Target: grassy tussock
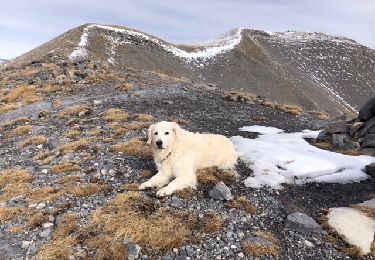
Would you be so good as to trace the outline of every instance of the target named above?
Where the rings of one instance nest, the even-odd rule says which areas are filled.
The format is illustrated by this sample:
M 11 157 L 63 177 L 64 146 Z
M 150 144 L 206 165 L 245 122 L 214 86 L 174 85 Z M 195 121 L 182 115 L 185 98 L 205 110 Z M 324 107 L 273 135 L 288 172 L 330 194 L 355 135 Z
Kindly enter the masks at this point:
M 277 109 L 290 114 L 297 116 L 302 114 L 303 113 L 303 109 L 299 106 L 295 105 L 283 104 L 276 104 L 275 107 Z
M 190 214 L 183 214 L 157 207 L 154 200 L 146 198 L 140 192 L 126 192 L 118 195 L 104 207 L 95 211 L 91 216 L 92 224 L 85 232 L 86 236 L 94 230 L 97 235 L 87 237 L 85 243 L 91 248 L 104 254 L 107 246 L 116 243 L 125 239 L 132 241 L 144 247 L 160 252 L 164 252 L 180 246 L 190 241 L 196 241 L 206 234 L 216 232 L 222 228 L 224 221 L 220 218 L 214 215 L 207 215 L 202 219 Z M 111 250 L 108 250 L 106 257 L 111 254 Z
M 278 255 L 278 251 L 276 247 L 274 246 L 265 246 L 252 243 L 248 242 L 243 242 L 242 244 L 241 242 L 241 247 L 246 256 L 254 257 L 258 257 L 266 255 L 269 256 L 277 257 Z
M 79 126 L 75 126 L 77 127 L 73 127 L 64 133 L 64 136 L 68 138 L 76 138 L 81 135 L 82 132 Z
M 46 144 L 47 142 L 47 137 L 43 135 L 39 135 L 37 136 L 33 136 L 28 138 L 24 141 L 21 143 L 21 147 L 25 147 L 31 145 L 37 146 L 42 144 Z
M 32 127 L 28 125 L 24 125 L 26 126 L 19 126 L 17 127 L 12 131 L 7 134 L 8 137 L 17 137 L 26 135 L 30 133 L 31 133 L 32 129 Z
M 1 124 L 1 126 L 6 127 L 8 127 L 14 125 L 23 124 L 31 122 L 31 120 L 29 118 L 25 117 L 21 117 L 17 118 L 11 121 L 7 121 Z
M 11 89 L 7 92 L 0 95 L 0 102 L 3 102 L 8 104 L 13 103 L 19 101 L 21 101 L 27 104 L 33 103 L 40 100 L 40 99 L 37 94 L 36 89 L 34 86 L 20 85 L 15 88 Z
M 80 150 L 88 148 L 89 143 L 87 139 L 83 138 L 80 139 L 76 141 L 65 144 L 58 148 L 58 150 L 61 152 L 59 153 L 65 154 L 80 151 Z
M 121 91 L 129 91 L 133 89 L 134 88 L 134 84 L 132 83 L 123 83 L 116 86 L 117 91 L 118 90 Z
M 124 184 L 122 187 L 122 189 L 124 189 L 126 191 L 138 191 L 139 189 L 140 184 L 138 183 L 126 183 L 128 184 Z
M 269 119 L 267 117 L 261 116 L 256 116 L 252 118 L 252 121 L 259 122 L 265 122 Z
M 127 121 L 129 116 L 128 115 L 127 113 L 120 109 L 114 108 L 110 108 L 105 112 L 103 117 L 105 121 L 112 122 L 116 121 L 119 122 L 123 122 Z
M 64 238 L 58 239 L 45 244 L 41 247 L 37 255 L 37 259 L 50 260 L 64 259 L 68 259 L 70 254 L 70 249 L 74 247 L 72 246 L 76 243 L 74 238 L 69 236 Z
M 132 116 L 132 120 L 144 122 L 149 122 L 153 120 L 154 118 L 153 116 L 148 114 L 144 114 L 140 113 L 141 114 L 135 114 Z
M 65 186 L 73 184 L 77 182 L 82 182 L 83 180 L 81 176 L 76 175 L 73 175 L 69 176 L 65 176 L 57 180 L 57 183 L 61 184 Z
M 308 113 L 312 115 L 321 120 L 328 120 L 329 118 L 329 114 L 325 112 L 315 111 L 309 111 Z
M 238 197 L 225 204 L 226 207 L 231 208 L 235 208 L 239 210 L 242 210 L 249 214 L 254 215 L 256 212 L 256 207 L 245 197 Z
M 153 175 L 151 171 L 149 170 L 143 170 L 139 172 L 139 176 L 143 178 L 148 178 L 152 176 Z
M 4 201 L 8 200 L 13 197 L 20 195 L 25 195 L 29 188 L 29 184 L 32 180 L 32 176 L 30 172 L 26 170 L 18 169 L 10 169 L 6 170 L 0 170 L 0 188 L 1 192 L 0 197 L 0 201 Z
M 59 225 L 55 230 L 53 234 L 53 237 L 56 239 L 60 239 L 68 236 L 69 235 L 76 229 L 77 225 L 77 221 L 78 217 L 76 214 L 70 213 L 66 213 L 60 217 L 59 220 Z
M 198 184 L 204 188 L 202 189 L 207 189 L 211 188 L 221 181 L 225 183 L 227 185 L 231 184 L 234 180 L 235 178 L 232 173 L 226 172 L 220 171 L 220 170 L 214 167 L 210 168 L 206 168 L 198 170 L 197 173 Z
M 88 115 L 89 114 L 92 112 L 91 108 L 87 107 L 89 106 L 79 105 L 75 105 L 73 106 L 68 108 L 59 113 L 58 117 L 60 118 L 76 116 Z
M 109 126 L 113 134 L 116 136 L 124 135 L 126 133 L 130 131 L 138 130 L 147 128 L 151 125 L 148 123 L 138 123 L 125 125 L 121 125 L 116 122 L 112 123 L 110 123 Z
M 151 159 L 152 159 L 153 155 L 151 148 L 147 145 L 145 141 L 144 141 L 139 138 L 133 138 L 126 142 L 120 143 L 113 146 L 111 150 L 112 152 L 123 153 L 132 156 L 136 156 L 146 160 Z
M 17 217 L 23 213 L 24 211 L 22 208 L 18 207 L 10 207 L 8 208 L 0 207 L 0 223 L 14 218 Z
M 67 188 L 67 192 L 78 197 L 83 197 L 90 196 L 94 194 L 98 193 L 107 189 L 108 189 L 108 186 L 94 183 L 90 183 L 88 184 L 84 184 L 75 186 L 71 186 Z
M 28 192 L 28 196 L 31 200 L 36 201 L 53 201 L 61 197 L 64 193 L 63 191 L 54 187 L 48 186 L 44 187 L 41 187 L 35 188 L 31 190 Z
M 196 193 L 196 191 L 194 189 L 190 188 L 184 188 L 186 189 L 177 190 L 175 193 L 176 196 L 183 199 L 191 199 Z
M 10 104 L 1 104 L 0 107 L 0 114 L 6 113 L 10 111 L 18 109 L 19 105 L 12 103 Z
M 51 168 L 51 172 L 55 174 L 62 173 L 71 173 L 75 172 L 80 171 L 80 166 L 77 164 L 73 162 L 62 162 L 61 164 L 55 165 Z
M 27 224 L 28 227 L 32 228 L 40 226 L 44 223 L 48 221 L 48 215 L 44 212 L 38 211 L 40 212 L 32 213 L 28 219 Z
M 6 231 L 9 233 L 15 234 L 19 233 L 23 231 L 23 228 L 19 226 L 11 226 L 13 227 L 9 227 Z

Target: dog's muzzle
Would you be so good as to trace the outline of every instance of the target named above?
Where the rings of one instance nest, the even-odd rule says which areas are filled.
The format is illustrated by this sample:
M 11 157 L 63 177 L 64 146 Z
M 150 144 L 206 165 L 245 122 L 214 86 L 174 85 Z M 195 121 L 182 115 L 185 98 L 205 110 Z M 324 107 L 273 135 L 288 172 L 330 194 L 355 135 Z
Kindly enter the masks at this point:
M 157 140 L 159 141 L 156 141 L 157 148 L 159 149 L 163 149 L 163 145 L 162 147 L 163 143 L 161 140 Z

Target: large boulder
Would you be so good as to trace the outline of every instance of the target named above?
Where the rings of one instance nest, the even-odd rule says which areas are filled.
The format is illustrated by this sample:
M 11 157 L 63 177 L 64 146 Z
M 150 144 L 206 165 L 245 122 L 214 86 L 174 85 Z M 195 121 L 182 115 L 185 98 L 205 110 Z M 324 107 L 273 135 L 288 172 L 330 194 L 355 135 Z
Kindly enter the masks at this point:
M 375 133 L 375 117 L 372 118 L 365 123 L 363 128 L 361 129 L 359 133 L 359 137 L 362 137 L 366 135 L 371 133 Z
M 367 135 L 363 138 L 362 147 L 365 148 L 375 148 L 375 134 L 370 134 L 368 135 Z
M 346 133 L 347 127 L 346 121 L 335 121 L 330 123 L 325 126 L 325 131 L 327 134 L 342 133 Z
M 286 219 L 285 222 L 285 226 L 292 229 L 305 234 L 315 233 L 319 233 L 318 234 L 323 232 L 322 228 L 314 219 L 303 213 L 299 212 L 294 212 L 296 213 L 289 214 Z
M 364 122 L 369 120 L 370 119 L 375 116 L 375 97 L 374 97 L 371 99 L 366 103 L 362 107 L 359 112 L 359 119 Z

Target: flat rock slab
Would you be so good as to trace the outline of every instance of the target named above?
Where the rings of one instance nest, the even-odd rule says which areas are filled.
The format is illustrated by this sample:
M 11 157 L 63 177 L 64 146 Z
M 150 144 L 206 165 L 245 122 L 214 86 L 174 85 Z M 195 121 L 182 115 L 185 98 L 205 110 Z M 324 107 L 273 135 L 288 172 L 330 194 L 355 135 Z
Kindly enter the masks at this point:
M 295 213 L 289 214 L 286 219 L 285 222 L 285 226 L 305 234 L 314 233 L 322 233 L 323 231 L 321 226 L 313 219 L 304 213 L 296 212 Z
M 217 200 L 231 200 L 233 197 L 231 193 L 231 191 L 223 182 L 219 182 L 209 191 L 209 195 L 212 199 Z
M 340 236 L 343 239 L 347 242 L 352 245 L 358 246 L 361 250 L 364 255 L 370 253 L 371 245 L 374 239 L 375 229 L 375 220 L 367 216 L 359 210 L 351 208 L 343 207 L 338 208 L 331 208 L 327 216 L 328 218 L 328 223 Z

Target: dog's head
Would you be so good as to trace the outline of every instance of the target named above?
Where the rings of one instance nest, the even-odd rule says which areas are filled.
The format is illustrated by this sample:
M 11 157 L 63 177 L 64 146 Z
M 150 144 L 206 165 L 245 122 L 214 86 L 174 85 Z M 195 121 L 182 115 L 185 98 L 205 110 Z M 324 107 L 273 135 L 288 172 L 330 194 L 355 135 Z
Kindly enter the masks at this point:
M 157 123 L 150 126 L 148 130 L 148 139 L 147 143 L 157 149 L 165 149 L 169 148 L 177 141 L 178 141 L 181 135 L 181 129 L 179 125 L 177 123 L 173 122 L 162 121 Z

